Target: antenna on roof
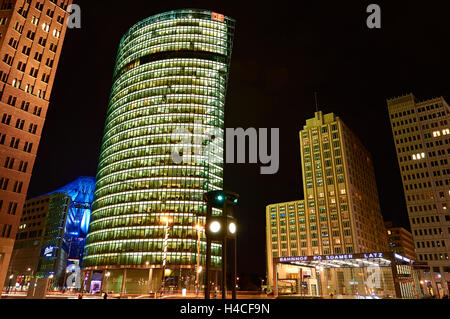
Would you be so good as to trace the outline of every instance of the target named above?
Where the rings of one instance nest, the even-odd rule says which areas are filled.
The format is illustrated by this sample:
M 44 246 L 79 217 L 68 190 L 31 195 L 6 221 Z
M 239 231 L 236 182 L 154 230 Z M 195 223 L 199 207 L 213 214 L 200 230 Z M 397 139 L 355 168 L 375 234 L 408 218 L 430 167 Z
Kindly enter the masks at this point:
M 316 112 L 318 112 L 318 103 L 317 92 L 314 92 L 315 100 L 315 104 Z

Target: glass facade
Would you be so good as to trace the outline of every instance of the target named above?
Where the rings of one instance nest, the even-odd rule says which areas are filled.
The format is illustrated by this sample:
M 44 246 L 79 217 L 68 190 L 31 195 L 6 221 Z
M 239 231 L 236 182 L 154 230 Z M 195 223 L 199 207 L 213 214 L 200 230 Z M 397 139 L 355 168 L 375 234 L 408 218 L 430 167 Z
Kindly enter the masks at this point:
M 222 189 L 223 179 L 223 140 L 225 100 L 234 30 L 234 20 L 209 11 L 185 9 L 168 12 L 153 16 L 136 24 L 122 38 L 117 56 L 98 169 L 94 202 L 83 262 L 86 270 L 96 266 L 102 269 L 112 268 L 161 267 L 163 261 L 166 225 L 162 218 L 170 218 L 166 262 L 169 267 L 191 267 L 197 263 L 197 234 L 196 223 L 204 225 L 206 210 L 203 194 L 209 190 Z M 191 145 L 189 154 L 182 147 L 183 162 L 177 163 L 172 154 L 182 143 Z M 212 264 L 220 266 L 221 245 L 212 245 Z M 203 265 L 206 249 L 204 233 L 202 233 L 200 260 Z M 219 133 L 217 139 L 207 134 L 212 130 Z M 129 276 L 147 277 L 137 273 Z M 112 275 L 108 280 L 112 288 Z M 131 290 L 141 290 L 136 286 Z
M 54 193 L 50 196 L 44 235 L 41 241 L 41 252 L 38 265 L 37 274 L 43 276 L 48 276 L 52 274 L 59 279 L 64 274 L 65 266 L 65 262 L 67 258 L 67 251 L 63 250 L 64 226 L 66 223 L 70 202 L 70 197 L 63 193 Z

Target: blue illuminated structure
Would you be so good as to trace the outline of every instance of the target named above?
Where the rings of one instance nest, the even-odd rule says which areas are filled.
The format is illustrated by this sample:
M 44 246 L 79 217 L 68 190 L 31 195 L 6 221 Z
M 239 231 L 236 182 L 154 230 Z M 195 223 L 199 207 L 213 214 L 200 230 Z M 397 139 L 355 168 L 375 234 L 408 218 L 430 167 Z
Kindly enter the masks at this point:
M 81 177 L 68 184 L 54 191 L 41 196 L 42 197 L 50 195 L 50 201 L 46 224 L 45 234 L 42 241 L 42 246 L 41 260 L 38 272 L 48 275 L 50 269 L 54 273 L 56 278 L 60 278 L 64 273 L 66 267 L 74 263 L 81 266 L 86 238 L 88 232 L 91 213 L 91 208 L 94 197 L 95 185 L 95 177 Z
M 72 182 L 51 193 L 64 193 L 70 197 L 70 203 L 65 225 L 63 244 L 62 248 L 68 253 L 68 259 L 77 259 L 81 264 L 84 247 L 89 227 L 91 212 L 91 208 L 94 197 L 95 185 L 95 177 L 80 177 Z
M 95 188 L 95 177 L 79 177 L 78 179 L 51 193 L 64 193 L 71 197 L 71 206 L 67 217 L 66 226 L 66 231 L 72 235 L 86 237 L 88 232 L 91 210 L 91 206 L 93 201 Z

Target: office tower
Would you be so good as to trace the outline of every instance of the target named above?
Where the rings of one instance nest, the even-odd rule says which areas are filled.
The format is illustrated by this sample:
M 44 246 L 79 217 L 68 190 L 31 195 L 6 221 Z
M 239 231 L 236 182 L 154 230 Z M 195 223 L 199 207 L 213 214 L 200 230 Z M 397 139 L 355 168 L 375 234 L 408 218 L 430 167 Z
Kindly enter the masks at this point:
M 123 37 L 118 51 L 97 174 L 95 197 L 84 261 L 84 268 L 88 276 L 88 288 L 92 291 L 104 290 L 128 293 L 146 293 L 159 290 L 163 280 L 170 286 L 192 288 L 197 257 L 197 224 L 205 225 L 206 204 L 202 197 L 205 192 L 222 188 L 224 109 L 234 30 L 234 20 L 214 12 L 194 9 L 182 9 L 155 15 L 136 24 Z M 177 151 L 191 157 L 188 161 L 178 161 L 172 154 L 181 144 L 194 147 L 187 153 L 184 149 Z M 212 261 L 215 266 L 220 266 L 220 246 L 214 245 Z M 203 265 L 205 252 L 204 231 L 201 232 L 202 247 L 200 257 Z M 216 149 L 215 158 L 203 149 L 210 144 Z M 218 131 L 217 138 L 208 138 L 207 133 L 211 128 Z M 163 262 L 167 267 L 163 277 Z
M 73 1 L 69 0 L 64 1 L 36 0 L 27 1 L 21 0 L 5 0 L 0 2 L 0 162 L 0 287 L 3 287 L 25 199 L 46 115 L 52 88 L 66 30 L 66 21 L 68 17 L 67 7 Z
M 423 278 L 425 283 L 424 292 L 441 297 L 449 294 L 450 272 L 449 248 L 450 244 L 450 173 L 449 158 L 450 150 L 449 146 L 450 136 L 450 109 L 443 97 L 439 97 L 424 101 L 417 100 L 412 93 L 407 95 L 387 100 L 389 114 L 399 167 L 403 183 L 404 194 L 418 262 L 426 262 L 431 268 L 431 272 L 425 272 Z
M 317 243 L 311 242 L 310 254 L 318 254 L 321 250 L 324 254 L 333 253 L 355 253 L 386 250 L 387 246 L 385 231 L 379 201 L 373 163 L 369 153 L 361 142 L 340 118 L 331 113 L 323 115 L 319 112 L 315 112 L 315 118 L 307 120 L 304 128 L 300 133 L 300 144 L 302 159 L 303 190 L 310 221 L 315 215 L 317 222 Z
M 390 247 L 391 251 L 392 251 L 410 259 L 416 260 L 416 254 L 414 248 L 414 243 L 412 235 L 409 231 L 402 227 L 397 226 L 394 222 L 388 221 L 385 224 L 388 239 L 388 243 Z
M 26 286 L 31 280 L 31 276 L 48 277 L 52 274 L 56 287 L 62 286 L 66 267 L 71 264 L 82 265 L 83 252 L 87 234 L 94 195 L 95 181 L 94 177 L 80 177 L 70 183 L 50 193 L 27 200 L 25 204 L 8 272 L 8 279 L 12 275 L 12 285 Z
M 335 254 L 348 254 L 389 251 L 387 244 L 387 239 L 380 208 L 373 164 L 369 153 L 360 141 L 341 119 L 332 113 L 323 114 L 319 110 L 312 119 L 306 119 L 306 124 L 300 132 L 300 142 L 304 200 L 273 204 L 266 206 L 266 228 L 268 271 L 268 284 L 273 285 L 273 258 L 293 256 L 311 256 Z

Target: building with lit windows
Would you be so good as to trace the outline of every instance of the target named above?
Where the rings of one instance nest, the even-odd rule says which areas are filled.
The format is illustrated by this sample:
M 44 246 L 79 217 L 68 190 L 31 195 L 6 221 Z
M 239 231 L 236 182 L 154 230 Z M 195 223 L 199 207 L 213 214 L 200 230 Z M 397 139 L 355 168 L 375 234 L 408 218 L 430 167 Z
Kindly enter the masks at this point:
M 403 96 L 387 100 L 388 110 L 403 186 L 406 204 L 418 262 L 428 264 L 430 271 L 426 271 L 422 274 L 423 290 L 426 294 L 442 297 L 449 294 L 450 276 L 450 170 L 449 162 L 450 154 L 450 107 L 443 97 L 435 98 L 423 101 L 417 100 L 413 94 Z
M 91 177 L 80 177 L 72 182 L 50 193 L 37 197 L 29 199 L 25 202 L 23 213 L 9 267 L 7 284 L 11 284 L 14 287 L 26 288 L 32 277 L 53 277 L 55 287 L 62 287 L 66 268 L 72 264 L 81 266 L 84 248 L 90 220 L 92 202 L 94 197 L 95 179 Z M 10 275 L 14 275 L 12 280 L 8 280 Z
M 417 257 L 414 248 L 414 243 L 412 235 L 409 231 L 402 227 L 397 226 L 394 222 L 389 221 L 385 223 L 386 231 L 388 239 L 388 243 L 390 247 L 391 251 L 399 254 L 415 261 Z
M 20 221 L 29 183 L 35 160 L 48 107 L 52 89 L 67 27 L 66 21 L 69 15 L 67 9 L 73 0 L 1 0 L 0 5 L 0 160 L 0 287 L 3 286 Z
M 380 207 L 373 165 L 370 154 L 359 140 L 340 118 L 333 113 L 325 114 L 316 111 L 314 118 L 306 120 L 306 124 L 300 132 L 300 142 L 304 200 L 272 204 L 266 207 L 267 274 L 269 287 L 274 287 L 274 281 L 278 281 L 278 289 L 282 286 L 282 281 L 290 276 L 299 279 L 299 273 L 296 269 L 292 273 L 282 271 L 282 264 L 276 280 L 274 262 L 278 262 L 285 257 L 310 257 L 313 261 L 315 256 L 345 256 L 350 260 L 352 255 L 376 252 L 388 252 L 387 238 Z M 286 290 L 299 293 L 303 290 L 298 287 L 302 282 L 309 294 L 327 296 L 331 293 L 335 295 L 351 295 L 356 292 L 369 294 L 360 281 L 360 286 L 353 279 L 352 268 L 342 267 L 326 276 L 331 284 L 323 287 L 324 277 L 321 282 L 314 271 L 305 269 L 308 273 L 308 282 L 300 280 L 292 287 Z M 379 261 L 369 261 L 368 265 L 375 266 Z M 322 268 L 337 267 L 324 264 Z
M 197 257 L 204 264 L 206 247 L 204 233 L 195 226 L 205 224 L 206 204 L 202 197 L 205 192 L 223 188 L 223 140 L 225 100 L 235 24 L 234 20 L 214 12 L 195 9 L 182 9 L 155 15 L 136 24 L 122 38 L 118 52 L 98 168 L 95 197 L 84 262 L 86 288 L 93 292 L 101 290 L 118 293 L 137 294 L 160 290 L 163 279 L 166 287 L 193 288 Z M 215 160 L 206 152 L 189 151 L 190 160 L 179 163 L 173 158 L 173 150 L 181 143 L 188 144 L 197 150 L 210 145 L 215 149 Z M 215 267 L 221 266 L 221 247 L 215 244 L 212 248 L 212 262 Z M 207 139 L 206 130 L 215 129 L 220 132 L 216 139 Z M 201 232 L 201 252 L 197 253 L 197 231 Z M 163 262 L 166 266 L 163 276 Z

